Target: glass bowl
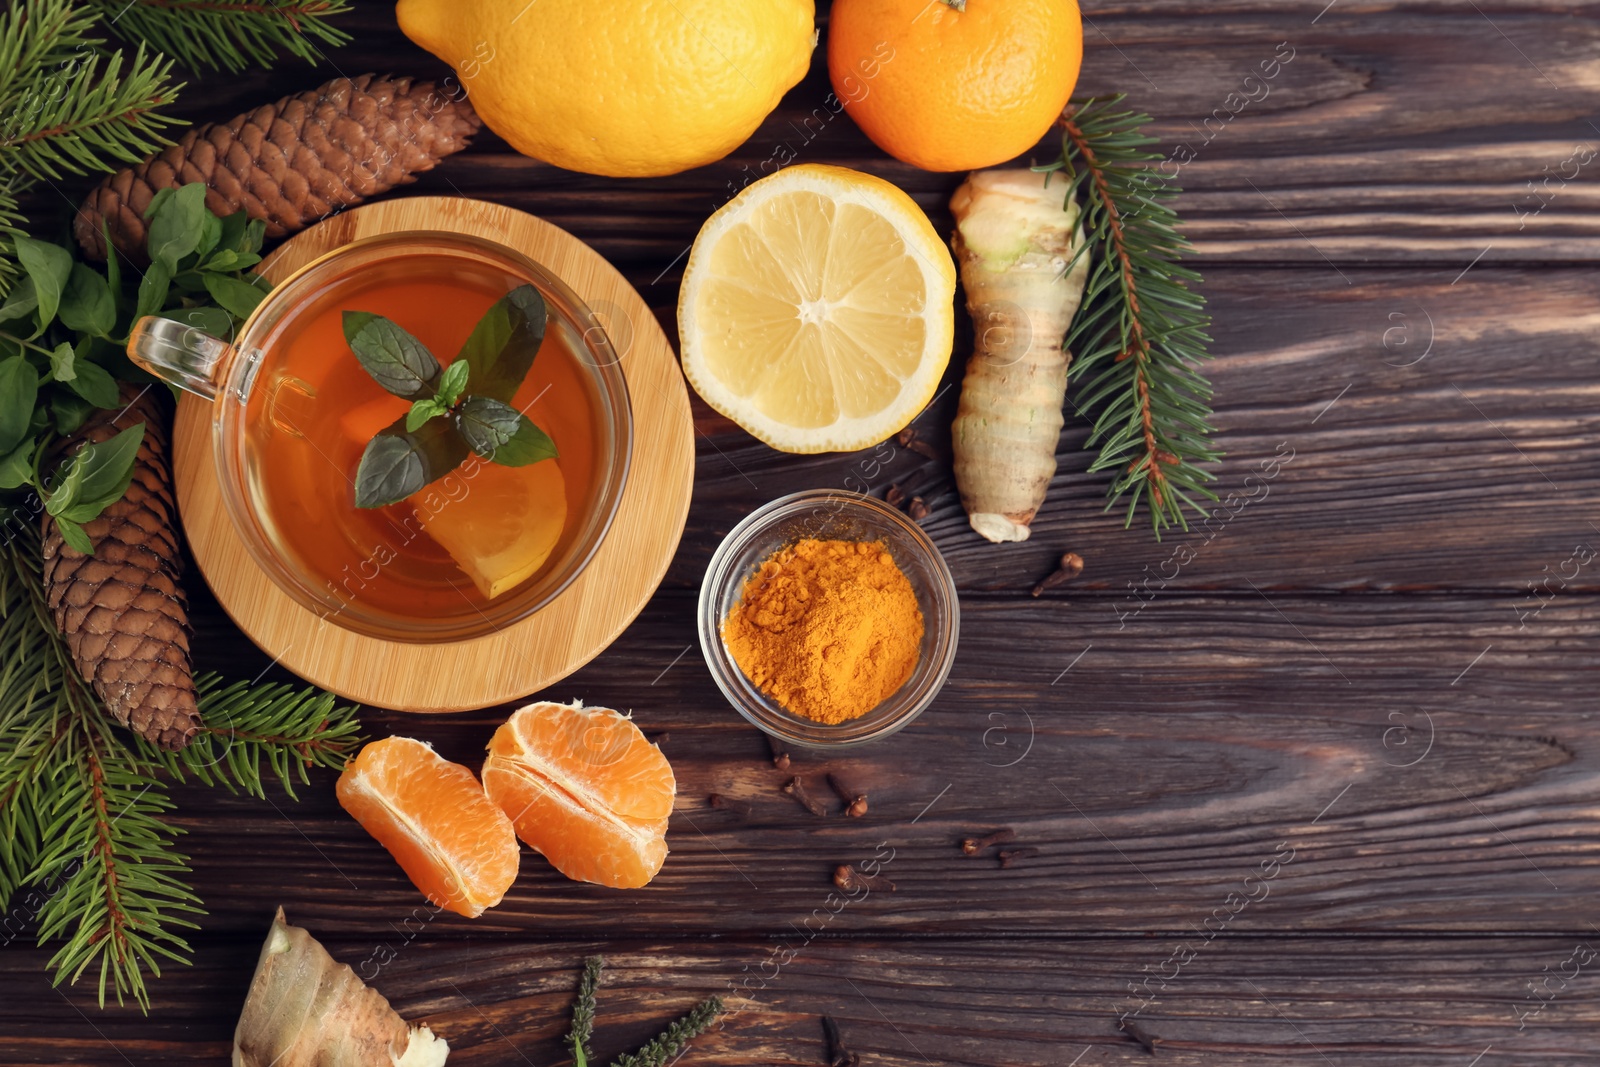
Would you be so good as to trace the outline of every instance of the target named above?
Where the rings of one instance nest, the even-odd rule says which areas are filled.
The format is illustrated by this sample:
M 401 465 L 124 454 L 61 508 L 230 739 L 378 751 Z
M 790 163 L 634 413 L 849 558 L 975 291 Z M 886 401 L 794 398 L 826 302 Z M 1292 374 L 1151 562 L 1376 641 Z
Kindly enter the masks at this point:
M 702 585 L 697 613 L 700 645 L 714 680 L 736 710 L 759 729 L 790 744 L 819 748 L 849 746 L 887 737 L 915 719 L 934 699 L 948 676 L 957 646 L 959 611 L 955 584 L 941 554 L 923 530 L 896 509 L 868 496 L 832 490 L 814 490 L 787 495 L 757 509 L 729 532 L 709 562 Z M 738 667 L 721 637 L 721 624 L 741 596 L 745 583 L 772 553 L 805 538 L 882 542 L 911 584 L 925 620 L 924 634 L 916 667 L 901 688 L 862 717 L 836 724 L 824 724 L 790 713 L 757 688 Z

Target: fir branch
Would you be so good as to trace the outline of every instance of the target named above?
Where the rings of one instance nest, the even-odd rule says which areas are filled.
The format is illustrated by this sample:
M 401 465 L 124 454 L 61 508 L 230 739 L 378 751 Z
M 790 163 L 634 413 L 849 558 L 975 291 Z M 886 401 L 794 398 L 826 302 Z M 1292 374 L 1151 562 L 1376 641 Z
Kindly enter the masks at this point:
M 309 784 L 308 769 L 318 765 L 338 772 L 362 744 L 356 706 L 338 704 L 335 695 L 315 688 L 277 683 L 256 684 L 240 681 L 227 684 L 215 673 L 207 672 L 195 678 L 203 727 L 184 748 L 175 752 L 158 748 L 135 734 L 132 739 L 143 757 L 162 765 L 177 781 L 195 780 L 261 798 L 266 797 L 264 767 L 295 800 L 294 783 Z
M 1146 500 L 1156 536 L 1172 525 L 1187 529 L 1187 509 L 1203 516 L 1216 496 L 1206 485 L 1215 475 L 1198 465 L 1221 458 L 1209 442 L 1211 386 L 1196 368 L 1208 355 L 1204 299 L 1193 290 L 1201 275 L 1178 261 L 1191 247 L 1178 231 L 1179 220 L 1171 205 L 1179 188 L 1150 164 L 1162 157 L 1146 150 L 1156 140 L 1140 132 L 1150 117 L 1118 109 L 1122 94 L 1075 102 L 1062 117 L 1062 158 L 1040 170 L 1062 170 L 1068 178 L 1067 197 L 1080 201 L 1090 263 L 1086 293 L 1065 343 L 1075 354 L 1070 375 L 1081 388 L 1079 406 L 1096 414 L 1087 446 L 1100 449 L 1088 471 L 1117 470 L 1108 492 L 1107 510 L 1127 495 L 1126 522 L 1130 525 L 1141 500 Z
M 92 54 L 70 60 L 62 71 L 41 65 L 19 92 L 15 109 L 0 113 L 0 165 L 35 181 L 57 181 L 67 175 L 114 169 L 115 165 L 139 161 L 168 141 L 160 131 L 178 123 L 159 110 L 173 103 L 181 86 L 171 83 L 171 60 L 159 55 L 148 55 L 141 44 L 124 67 L 125 54 L 119 50 L 101 58 Z
M 351 38 L 325 20 L 350 11 L 348 0 L 86 0 L 89 6 L 116 18 L 113 29 L 125 38 L 141 41 L 195 69 L 206 67 L 238 72 L 253 64 L 267 67 L 283 52 L 314 63 L 325 58 L 321 47 L 337 47 Z
M 590 1044 L 594 1025 L 596 1006 L 596 995 L 603 965 L 603 957 L 593 956 L 585 959 L 583 972 L 579 982 L 578 998 L 573 1007 L 571 1025 L 565 1040 L 574 1062 L 574 1067 L 587 1067 L 588 1060 L 593 1054 Z
M 115 727 L 76 667 L 43 599 L 37 512 L 19 506 L 0 525 L 0 776 L 0 907 L 24 886 L 45 897 L 37 912 L 39 942 L 61 941 L 50 963 L 57 985 L 97 969 L 100 1004 L 109 992 L 148 1007 L 146 975 L 159 976 L 162 961 L 187 962 L 189 947 L 180 930 L 194 928 L 201 904 L 186 881 L 187 858 L 174 847 L 179 830 L 166 819 L 173 806 L 166 789 L 169 776 L 197 780 L 262 797 L 269 770 L 292 796 L 294 777 L 305 783 L 308 766 L 339 767 L 360 742 L 354 708 L 337 705 L 332 695 L 290 685 L 225 684 L 213 674 L 198 679 L 205 729 L 181 754 L 166 753 Z
M 722 1000 L 714 995 L 701 1002 L 636 1053 L 618 1057 L 610 1067 L 663 1067 L 695 1037 L 707 1030 L 724 1009 Z

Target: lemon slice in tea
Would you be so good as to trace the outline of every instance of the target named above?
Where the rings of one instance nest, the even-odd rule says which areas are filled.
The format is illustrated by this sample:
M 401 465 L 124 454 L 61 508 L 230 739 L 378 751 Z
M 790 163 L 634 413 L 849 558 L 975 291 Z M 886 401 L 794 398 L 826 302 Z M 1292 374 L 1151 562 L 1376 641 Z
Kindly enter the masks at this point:
M 558 542 L 566 521 L 567 506 L 564 480 L 556 459 L 547 459 L 522 467 L 503 466 L 481 459 L 472 475 L 462 475 L 468 491 L 458 500 L 448 501 L 434 512 L 417 503 L 423 494 L 412 497 L 413 507 L 426 533 L 439 544 L 490 600 L 526 581 L 545 564 Z
M 714 408 L 772 447 L 798 453 L 853 450 L 876 444 L 902 429 L 933 396 L 951 353 L 956 272 L 950 253 L 919 206 L 888 181 L 844 168 L 809 164 L 788 167 L 749 186 L 708 220 L 696 240 L 686 267 L 678 307 L 684 373 L 696 390 Z

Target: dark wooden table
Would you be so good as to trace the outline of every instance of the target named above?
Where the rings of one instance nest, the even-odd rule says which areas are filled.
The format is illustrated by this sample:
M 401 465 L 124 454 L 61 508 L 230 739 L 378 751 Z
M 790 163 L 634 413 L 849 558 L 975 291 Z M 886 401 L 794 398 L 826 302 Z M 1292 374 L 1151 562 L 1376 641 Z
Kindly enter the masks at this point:
M 260 941 L 277 904 L 350 963 L 386 959 L 375 982 L 401 1012 L 449 1037 L 453 1064 L 556 1064 L 579 958 L 599 950 L 610 960 L 597 1046 L 608 1059 L 710 991 L 748 995 L 682 1063 L 825 1063 L 819 1015 L 831 1014 L 864 1064 L 1113 1065 L 1152 1059 L 1116 1022 L 1126 1012 L 1170 1065 L 1600 1064 L 1600 723 L 1596 719 L 1600 512 L 1599 278 L 1600 4 L 1526 0 L 1422 0 L 1412 3 L 1133 0 L 1089 4 L 1083 89 L 1127 91 L 1169 147 L 1188 143 L 1182 203 L 1213 312 L 1222 507 L 1205 527 L 1158 542 L 1102 513 L 1103 478 L 1085 476 L 1084 425 L 1069 421 L 1055 483 L 1030 543 L 994 547 L 967 530 L 945 460 L 953 392 L 916 424 L 939 458 L 902 449 L 878 471 L 851 455 L 796 457 L 770 452 L 696 402 L 699 451 L 694 503 L 681 549 L 658 596 L 611 650 L 548 694 L 630 709 L 672 759 L 680 785 L 666 868 L 649 890 L 625 894 L 567 882 L 531 855 L 506 902 L 477 921 L 428 913 L 393 861 L 338 809 L 326 774 L 294 805 L 181 790 L 178 817 L 208 914 L 193 962 L 156 980 L 151 1013 L 95 1006 L 90 985 L 52 991 L 40 949 L 8 947 L 0 961 L 0 1062 L 222 1063 Z M 963 593 L 961 654 L 939 701 L 903 734 L 831 761 L 796 758 L 800 773 L 832 771 L 871 794 L 867 818 L 813 817 L 783 794 L 765 742 L 727 707 L 705 671 L 691 625 L 700 573 L 723 532 L 756 505 L 797 488 L 844 487 L 853 479 L 918 494 Z M 592 243 L 637 284 L 670 332 L 682 257 L 705 216 L 783 143 L 803 160 L 853 165 L 903 184 L 947 230 L 946 198 L 958 180 L 889 162 L 844 118 L 797 132 L 829 90 L 820 65 L 749 142 L 724 163 L 671 179 L 628 183 L 579 177 L 519 157 L 490 135 L 411 189 L 494 199 L 542 215 Z M 347 19 L 358 40 L 315 71 L 291 66 L 189 89 L 187 114 L 217 118 L 340 71 L 445 72 L 402 38 L 381 3 Z M 471 764 L 506 708 L 437 719 L 368 712 L 370 734 L 410 733 Z M 268 663 L 198 594 L 202 664 L 249 678 Z M 831 870 L 879 853 L 897 889 L 830 912 Z M 1006 826 L 1038 854 L 1008 868 L 960 854 L 960 838 Z M 1081 581 L 1034 600 L 1027 591 L 1068 548 L 1086 560 Z M 1291 51 L 1264 97 L 1224 116 L 1252 68 Z M 713 810 L 712 791 L 748 808 Z

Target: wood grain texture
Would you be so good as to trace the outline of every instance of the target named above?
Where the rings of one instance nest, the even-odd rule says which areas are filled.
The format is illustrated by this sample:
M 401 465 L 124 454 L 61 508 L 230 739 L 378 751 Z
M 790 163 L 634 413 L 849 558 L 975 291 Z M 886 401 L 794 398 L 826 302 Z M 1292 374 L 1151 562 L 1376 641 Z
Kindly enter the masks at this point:
M 284 243 L 262 268 L 276 282 L 338 247 L 365 237 L 408 230 L 444 230 L 495 240 L 521 252 L 565 281 L 587 303 L 630 326 L 609 330 L 627 378 L 634 427 L 630 474 L 610 530 L 588 565 L 557 598 L 524 621 L 473 640 L 421 646 L 365 636 L 346 629 L 293 601 L 251 558 L 223 506 L 212 449 L 212 406 L 192 395 L 181 399 L 174 430 L 174 477 L 186 535 L 202 574 L 233 621 L 282 664 L 302 677 L 351 699 L 414 711 L 450 711 L 496 703 L 558 682 L 611 643 L 636 616 L 655 589 L 677 547 L 689 505 L 694 469 L 687 390 L 670 344 L 637 295 L 614 269 L 572 236 L 529 215 L 482 201 L 417 197 L 362 206 L 326 220 Z
M 695 400 L 696 482 L 684 540 L 655 599 L 613 646 L 548 694 L 628 708 L 670 756 L 681 783 L 665 871 L 647 892 L 625 895 L 562 881 L 531 853 L 507 902 L 481 919 L 416 918 L 417 898 L 389 858 L 337 809 L 326 774 L 293 806 L 179 790 L 179 812 L 206 916 L 194 969 L 172 968 L 155 984 L 152 1016 L 94 1009 L 87 987 L 49 992 L 40 951 L 10 944 L 0 956 L 0 1062 L 219 1063 L 268 917 L 279 902 L 354 966 L 392 949 L 376 983 L 406 1014 L 436 1021 L 463 1064 L 554 1063 L 579 958 L 601 949 L 614 963 L 600 1021 L 603 1055 L 622 1050 L 695 1000 L 798 949 L 752 1005 L 682 1063 L 822 1064 L 818 1014 L 832 1013 L 865 1063 L 1399 1067 L 1599 1064 L 1600 982 L 1591 963 L 1541 1010 L 1529 991 L 1596 939 L 1600 743 L 1594 712 L 1600 615 L 1596 564 L 1574 562 L 1576 545 L 1600 546 L 1600 462 L 1595 380 L 1597 160 L 1546 184 L 1580 145 L 1600 147 L 1600 3 L 1547 1 L 1097 0 L 1086 5 L 1085 91 L 1126 90 L 1169 152 L 1190 143 L 1179 204 L 1205 274 L 1213 324 L 1220 491 L 1242 497 L 1209 525 L 1158 543 L 1102 513 L 1104 479 L 1085 475 L 1084 422 L 1072 414 L 1033 542 L 997 549 L 966 530 L 946 464 L 950 392 L 916 423 L 930 450 L 792 458 L 766 450 Z M 713 688 L 693 643 L 694 594 L 706 561 L 726 530 L 761 502 L 803 487 L 862 488 L 881 496 L 892 483 L 928 501 L 926 522 L 963 589 L 963 642 L 949 686 L 921 719 L 889 742 L 782 772 Z M 669 178 L 627 182 L 569 174 L 514 154 L 491 133 L 400 194 L 465 194 L 532 212 L 576 234 L 622 270 L 670 336 L 683 256 L 704 218 L 788 147 L 798 160 L 855 166 L 902 184 L 944 231 L 957 175 L 926 174 L 884 158 L 845 117 L 823 119 L 829 85 L 819 63 L 745 146 L 717 165 Z M 447 73 L 398 34 L 389 4 L 364 2 L 343 22 L 357 37 L 318 71 L 288 64 L 187 92 L 186 114 L 211 119 L 317 83 L 332 69 Z M 368 732 L 415 734 L 472 766 L 505 707 L 438 719 L 367 710 Z M 811 939 L 835 863 L 870 859 L 883 844 L 896 890 L 848 906 Z M 248 678 L 271 665 L 198 591 L 200 663 Z M 777 788 L 798 770 L 817 788 L 827 768 L 871 796 L 865 819 L 813 818 Z M 1114 1027 L 1187 944 L 1198 953 L 1137 1018 L 1162 1043 L 1154 1058 Z M 1009 867 L 960 855 L 960 838 L 1006 825 L 1038 853 Z M 1266 94 L 1223 123 L 1213 114 L 1284 41 L 1295 51 Z M 1083 578 L 1036 601 L 1025 594 L 1066 548 L 1085 557 Z M 48 189 L 29 203 L 47 216 L 64 201 Z M 971 343 L 962 322 L 952 379 Z
M 373 939 L 327 938 L 335 957 L 368 974 L 405 1017 L 426 1022 L 451 1044 L 451 1067 L 566 1063 L 561 1045 L 582 956 L 604 951 L 608 965 L 598 999 L 595 1050 L 602 1063 L 639 1045 L 704 995 L 723 994 L 733 1011 L 678 1062 L 700 1065 L 825 1065 L 820 1015 L 834 1017 L 848 1048 L 874 1067 L 1041 1067 L 1330 1065 L 1338 1067 L 1461 1067 L 1483 1054 L 1482 1064 L 1594 1065 L 1593 1035 L 1600 1026 L 1599 937 L 1345 940 L 1300 936 L 1269 939 L 1224 932 L 1207 941 L 1192 931 L 1135 939 L 839 940 L 787 931 L 764 944 L 730 939 L 711 945 L 657 940 L 543 943 L 445 941 L 421 919 Z M 42 1013 L 23 1013 L 15 996 L 0 997 L 0 1056 L 7 1064 L 213 1064 L 224 1062 L 257 943 L 235 938 L 208 946 L 190 972 L 161 983 L 148 1020 L 128 1011 L 99 1012 L 81 992 L 42 1003 Z M 1132 1021 L 1159 1042 L 1155 1058 L 1117 1027 L 1120 1015 L 1134 1012 Z

